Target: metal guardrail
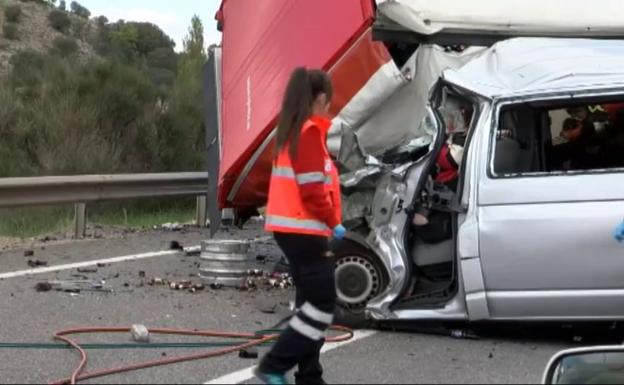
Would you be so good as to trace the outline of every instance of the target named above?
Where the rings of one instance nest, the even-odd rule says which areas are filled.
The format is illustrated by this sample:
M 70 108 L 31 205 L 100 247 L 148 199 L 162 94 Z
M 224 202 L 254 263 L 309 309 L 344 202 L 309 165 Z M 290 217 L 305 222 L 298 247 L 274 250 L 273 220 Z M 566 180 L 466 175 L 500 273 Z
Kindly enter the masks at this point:
M 75 230 L 76 237 L 84 236 L 86 223 L 86 203 L 94 202 L 127 199 L 193 195 L 197 196 L 197 223 L 205 227 L 206 222 L 206 195 L 208 183 L 208 172 L 184 172 L 178 173 L 98 175 L 38 177 L 16 178 L 0 178 L 0 208 L 6 208 L 41 205 L 48 205 L 70 203 L 76 203 Z

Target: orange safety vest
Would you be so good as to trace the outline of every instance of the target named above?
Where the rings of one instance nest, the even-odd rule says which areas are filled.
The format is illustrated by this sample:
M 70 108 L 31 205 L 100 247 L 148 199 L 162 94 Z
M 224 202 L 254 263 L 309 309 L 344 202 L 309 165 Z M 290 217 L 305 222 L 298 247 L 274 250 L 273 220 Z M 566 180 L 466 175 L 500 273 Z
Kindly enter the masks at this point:
M 325 192 L 333 206 L 334 213 L 340 221 L 341 215 L 341 202 L 339 174 L 330 156 L 324 140 L 322 148 L 325 165 L 323 172 L 314 172 L 303 174 L 296 174 L 290 158 L 288 146 L 284 146 L 274 163 L 270 183 L 269 196 L 266 211 L 265 229 L 270 232 L 275 232 L 325 236 L 331 236 L 333 230 L 325 223 L 307 210 L 301 196 L 300 188 L 306 184 L 324 182 Z M 314 117 L 306 121 L 302 129 L 302 136 L 305 131 L 318 126 L 326 135 L 331 123 Z M 299 149 L 307 145 L 302 140 L 299 144 Z

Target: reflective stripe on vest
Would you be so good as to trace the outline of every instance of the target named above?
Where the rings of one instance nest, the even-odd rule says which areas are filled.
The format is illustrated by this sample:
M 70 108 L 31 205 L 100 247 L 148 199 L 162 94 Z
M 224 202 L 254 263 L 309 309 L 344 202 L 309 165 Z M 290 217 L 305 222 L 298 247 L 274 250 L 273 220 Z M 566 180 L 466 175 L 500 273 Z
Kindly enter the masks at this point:
M 321 172 L 314 172 L 308 173 L 296 174 L 292 168 L 286 167 L 274 167 L 272 171 L 272 175 L 277 177 L 281 177 L 291 179 L 295 179 L 298 185 L 304 185 L 314 183 L 318 183 L 322 182 L 328 185 L 333 185 L 332 177 Z
M 290 228 L 303 230 L 322 231 L 326 231 L 330 230 L 328 226 L 324 223 L 320 221 L 309 219 L 299 219 L 280 216 L 270 215 L 266 217 L 266 225 L 273 226 Z

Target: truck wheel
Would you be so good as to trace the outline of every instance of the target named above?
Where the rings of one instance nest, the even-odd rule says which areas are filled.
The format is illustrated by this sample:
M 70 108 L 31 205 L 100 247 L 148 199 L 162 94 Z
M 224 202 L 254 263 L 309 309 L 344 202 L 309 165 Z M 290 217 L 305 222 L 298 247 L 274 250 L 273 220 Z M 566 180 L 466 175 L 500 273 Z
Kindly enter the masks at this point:
M 332 249 L 335 255 L 335 272 L 337 293 L 336 324 L 354 328 L 367 328 L 373 323 L 366 319 L 364 311 L 366 306 L 370 300 L 376 297 L 384 291 L 388 284 L 388 275 L 383 265 L 374 253 L 352 241 L 346 240 L 335 240 L 332 244 Z

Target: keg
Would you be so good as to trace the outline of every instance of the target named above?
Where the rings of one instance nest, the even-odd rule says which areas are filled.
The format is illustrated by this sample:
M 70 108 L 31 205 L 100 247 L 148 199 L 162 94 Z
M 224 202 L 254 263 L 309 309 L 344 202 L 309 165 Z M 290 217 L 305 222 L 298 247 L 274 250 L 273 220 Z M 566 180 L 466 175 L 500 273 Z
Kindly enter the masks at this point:
M 250 259 L 248 255 L 250 245 L 250 241 L 230 240 L 208 240 L 201 243 L 201 250 L 200 277 L 205 280 L 208 284 L 221 284 L 225 286 L 237 287 L 242 285 L 250 268 Z

